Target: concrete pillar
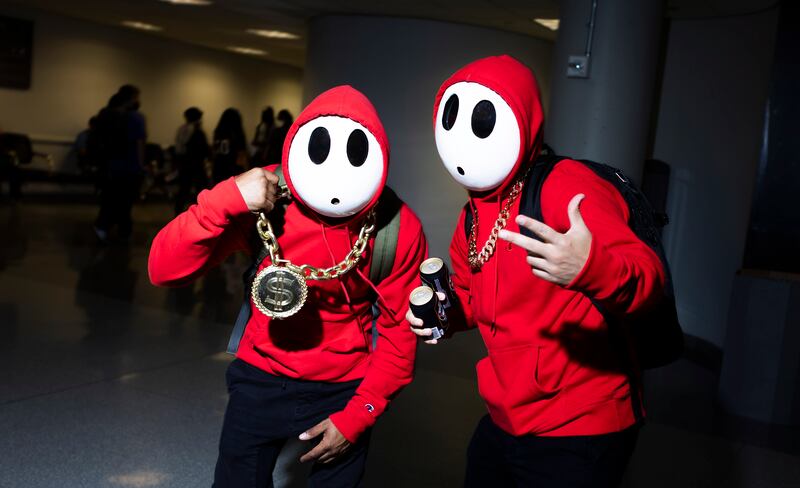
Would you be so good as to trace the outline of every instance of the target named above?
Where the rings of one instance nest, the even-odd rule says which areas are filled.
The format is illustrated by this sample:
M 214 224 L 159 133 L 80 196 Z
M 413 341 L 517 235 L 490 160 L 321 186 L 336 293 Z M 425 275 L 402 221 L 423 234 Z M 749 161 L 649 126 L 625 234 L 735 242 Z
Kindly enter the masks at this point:
M 588 25 L 592 10 L 593 0 L 563 0 L 560 4 L 560 25 L 552 65 L 550 116 L 546 124 L 545 140 L 557 153 L 579 158 L 590 159 L 619 167 L 636 181 L 640 182 L 651 129 L 651 113 L 662 31 L 663 0 L 597 0 L 587 78 L 567 77 L 569 57 L 573 55 L 584 55 L 587 47 Z

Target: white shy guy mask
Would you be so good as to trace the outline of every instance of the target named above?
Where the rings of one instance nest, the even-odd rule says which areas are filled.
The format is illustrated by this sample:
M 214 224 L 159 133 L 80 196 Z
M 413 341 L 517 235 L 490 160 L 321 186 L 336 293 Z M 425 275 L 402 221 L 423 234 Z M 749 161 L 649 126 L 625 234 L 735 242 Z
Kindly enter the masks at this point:
M 459 184 L 472 191 L 484 191 L 493 189 L 500 185 L 514 169 L 520 152 L 520 128 L 516 117 L 509 105 L 493 90 L 474 82 L 458 82 L 447 88 L 442 97 L 437 111 L 435 129 L 435 139 L 438 152 L 447 170 Z
M 288 156 L 288 169 L 296 196 L 315 212 L 328 217 L 346 217 L 354 215 L 366 207 L 380 189 L 384 170 L 384 158 L 383 151 L 374 135 L 361 124 L 348 118 L 337 116 L 320 116 L 304 124 L 296 133 L 291 143 Z

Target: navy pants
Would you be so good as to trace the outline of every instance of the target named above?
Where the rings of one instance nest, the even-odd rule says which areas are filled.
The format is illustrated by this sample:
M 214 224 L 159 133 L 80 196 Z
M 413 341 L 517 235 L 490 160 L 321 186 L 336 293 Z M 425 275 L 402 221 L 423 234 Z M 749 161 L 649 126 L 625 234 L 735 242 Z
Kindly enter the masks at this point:
M 586 488 L 616 488 L 621 481 L 638 436 L 638 425 L 620 432 L 602 435 L 561 437 L 513 436 L 496 426 L 488 415 L 479 422 L 469 446 L 465 482 L 465 487 Z
M 100 200 L 100 209 L 95 224 L 97 228 L 107 232 L 114 226 L 118 226 L 118 231 L 121 238 L 126 239 L 131 236 L 133 227 L 132 214 L 134 203 L 138 200 L 142 179 L 140 175 L 134 173 L 122 174 L 114 175 L 105 180 Z
M 229 367 L 226 376 L 229 394 L 229 400 L 224 419 L 213 488 L 264 488 L 273 486 L 272 473 L 281 449 L 289 437 L 295 437 L 343 408 L 354 394 L 361 380 L 342 383 L 328 383 L 296 380 L 271 375 L 236 358 Z M 338 459 L 328 464 L 315 463 L 309 476 L 308 487 L 356 487 L 362 485 L 370 434 L 368 430 L 359 439 L 357 443 Z M 308 442 L 310 451 L 321 437 Z

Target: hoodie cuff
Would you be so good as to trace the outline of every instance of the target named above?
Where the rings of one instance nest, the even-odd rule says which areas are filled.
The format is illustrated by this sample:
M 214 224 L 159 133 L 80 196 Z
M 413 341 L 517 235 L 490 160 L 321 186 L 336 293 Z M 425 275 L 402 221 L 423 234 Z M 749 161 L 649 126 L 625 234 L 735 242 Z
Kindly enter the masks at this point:
M 377 407 L 369 403 L 365 403 L 365 399 L 355 396 L 347 405 L 343 410 L 331 415 L 330 419 L 337 428 L 350 443 L 354 444 L 365 431 L 376 423 L 377 417 L 381 414 L 377 411 Z
M 209 190 L 202 192 L 198 199 L 198 203 L 207 211 L 211 221 L 215 224 L 221 226 L 227 224 L 232 218 L 250 212 L 233 177 L 221 182 Z
M 617 274 L 616 270 L 619 269 L 619 262 L 617 257 L 606 249 L 596 238 L 593 238 L 588 258 L 580 272 L 565 288 L 576 291 L 580 291 L 591 298 L 602 300 L 612 294 Z

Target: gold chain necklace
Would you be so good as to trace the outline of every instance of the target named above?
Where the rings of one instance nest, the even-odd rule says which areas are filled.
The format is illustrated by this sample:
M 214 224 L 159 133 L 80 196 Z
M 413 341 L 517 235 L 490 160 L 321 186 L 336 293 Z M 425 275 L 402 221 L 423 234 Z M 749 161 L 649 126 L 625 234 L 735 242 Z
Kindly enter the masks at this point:
M 367 215 L 358 237 L 351 250 L 341 262 L 328 268 L 319 268 L 309 265 L 295 265 L 290 260 L 281 258 L 279 246 L 271 224 L 264 213 L 260 214 L 256 225 L 257 231 L 270 255 L 271 265 L 260 271 L 254 279 L 251 289 L 251 297 L 258 310 L 271 318 L 284 318 L 295 314 L 301 309 L 307 298 L 307 280 L 328 280 L 337 278 L 351 270 L 357 265 L 365 251 L 371 236 L 375 229 L 375 212 L 373 208 Z
M 511 208 L 521 192 L 530 170 L 529 169 L 515 182 L 508 196 L 505 204 L 501 210 L 487 240 L 479 253 L 477 249 L 478 217 L 477 208 L 473 212 L 473 220 L 468 245 L 468 260 L 471 267 L 475 270 L 479 270 L 491 257 L 494 253 L 499 233 L 507 224 Z

